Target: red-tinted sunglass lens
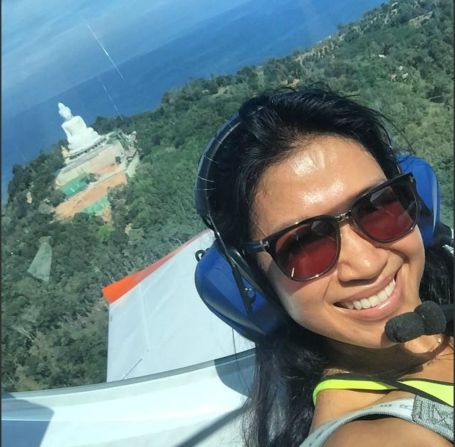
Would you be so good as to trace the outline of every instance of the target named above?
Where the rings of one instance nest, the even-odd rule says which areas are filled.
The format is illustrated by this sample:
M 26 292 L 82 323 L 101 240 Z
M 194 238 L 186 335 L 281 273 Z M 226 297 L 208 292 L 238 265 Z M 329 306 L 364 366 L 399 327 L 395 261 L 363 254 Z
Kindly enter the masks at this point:
M 414 226 L 416 219 L 417 207 L 415 195 L 410 184 L 402 182 L 390 185 L 367 196 L 358 203 L 352 213 L 352 215 L 358 226 L 367 236 L 379 242 L 390 242 L 400 238 L 407 234 Z
M 282 236 L 275 243 L 276 262 L 284 273 L 289 277 L 296 280 L 303 280 L 313 278 L 327 271 L 336 262 L 338 250 L 337 237 L 337 222 L 329 220 L 316 220 L 293 229 Z

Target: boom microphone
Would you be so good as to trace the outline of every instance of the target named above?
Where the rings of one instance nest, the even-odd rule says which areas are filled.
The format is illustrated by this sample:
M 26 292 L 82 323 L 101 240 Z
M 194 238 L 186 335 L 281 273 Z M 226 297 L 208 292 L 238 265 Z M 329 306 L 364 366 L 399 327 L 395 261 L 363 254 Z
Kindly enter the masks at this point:
M 434 335 L 445 331 L 448 322 L 453 320 L 453 305 L 440 306 L 436 303 L 432 301 L 426 301 L 418 306 L 414 311 L 416 313 L 422 318 L 424 327 L 424 335 Z
M 385 333 L 389 340 L 393 342 L 403 343 L 424 335 L 431 335 L 444 332 L 448 321 L 453 321 L 453 304 L 449 305 L 441 306 L 431 301 L 427 301 L 418 306 L 413 312 L 408 312 L 393 318 L 386 323 L 385 328 Z
M 407 312 L 391 319 L 385 324 L 385 334 L 390 341 L 395 342 L 402 343 L 424 335 L 425 330 L 422 318 L 416 312 Z

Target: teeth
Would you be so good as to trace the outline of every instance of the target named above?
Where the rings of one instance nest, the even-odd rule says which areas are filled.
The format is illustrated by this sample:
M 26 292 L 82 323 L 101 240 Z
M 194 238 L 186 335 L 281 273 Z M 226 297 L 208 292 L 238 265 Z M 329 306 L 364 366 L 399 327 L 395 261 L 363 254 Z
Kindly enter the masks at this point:
M 395 281 L 394 280 L 386 287 L 385 292 L 388 294 L 386 295 L 390 295 L 393 290 L 395 285 Z
M 377 296 L 373 296 L 368 299 L 370 304 L 370 307 L 374 307 L 378 305 L 381 301 L 380 302 L 379 293 Z
M 354 301 L 352 304 L 354 305 L 355 309 L 360 310 L 362 309 L 362 305 L 360 301 Z
M 363 298 L 359 300 L 355 300 L 351 302 L 340 303 L 341 306 L 352 310 L 353 309 L 359 310 L 364 309 L 375 307 L 381 304 L 389 298 L 393 291 L 395 287 L 395 281 L 393 278 L 392 281 L 381 291 L 376 294 L 371 296 L 367 298 Z

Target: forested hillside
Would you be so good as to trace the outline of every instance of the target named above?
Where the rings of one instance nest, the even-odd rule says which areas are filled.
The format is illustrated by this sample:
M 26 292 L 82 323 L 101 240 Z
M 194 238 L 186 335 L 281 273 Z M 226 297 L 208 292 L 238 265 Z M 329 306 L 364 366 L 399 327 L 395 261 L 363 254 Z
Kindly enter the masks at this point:
M 436 168 L 442 191 L 443 219 L 452 225 L 453 131 L 453 47 L 452 36 L 453 12 L 450 0 L 401 0 L 385 4 L 365 15 L 359 22 L 340 28 L 337 33 L 312 48 L 300 50 L 285 58 L 268 60 L 261 66 L 245 67 L 234 75 L 193 80 L 180 89 L 167 92 L 156 110 L 129 117 L 97 118 L 93 126 L 101 134 L 118 128 L 127 133 L 136 130 L 141 150 L 141 162 L 136 174 L 127 186 L 111 191 L 109 198 L 112 208 L 112 223 L 106 223 L 98 217 L 81 214 L 66 222 L 56 221 L 51 208 L 62 199 L 53 189 L 53 180 L 63 161 L 57 144 L 28 165 L 15 167 L 13 179 L 8 187 L 9 201 L 2 209 L 2 344 L 3 358 L 2 379 L 5 390 L 28 390 L 105 381 L 107 338 L 107 309 L 100 292 L 102 287 L 148 265 L 188 239 L 203 228 L 193 208 L 193 188 L 196 165 L 203 148 L 215 130 L 247 98 L 259 92 L 278 87 L 322 83 L 337 91 L 355 96 L 359 101 L 383 112 L 391 121 L 389 128 L 395 140 L 395 146 L 424 156 Z M 49 282 L 42 282 L 26 273 L 43 237 L 49 237 L 52 250 L 52 268 Z

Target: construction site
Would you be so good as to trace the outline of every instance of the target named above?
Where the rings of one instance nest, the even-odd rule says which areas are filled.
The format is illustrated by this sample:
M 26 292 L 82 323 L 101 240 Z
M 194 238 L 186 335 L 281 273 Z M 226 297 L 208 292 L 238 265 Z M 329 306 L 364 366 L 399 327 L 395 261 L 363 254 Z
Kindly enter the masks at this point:
M 57 174 L 55 181 L 55 189 L 60 190 L 65 195 L 65 199 L 55 209 L 55 214 L 58 219 L 68 219 L 81 212 L 98 215 L 108 222 L 111 217 L 108 193 L 112 189 L 125 184 L 134 174 L 139 161 L 136 136 L 135 132 L 127 135 L 120 131 L 115 131 L 106 135 L 103 142 L 70 162 Z M 61 148 L 63 153 L 65 148 Z

